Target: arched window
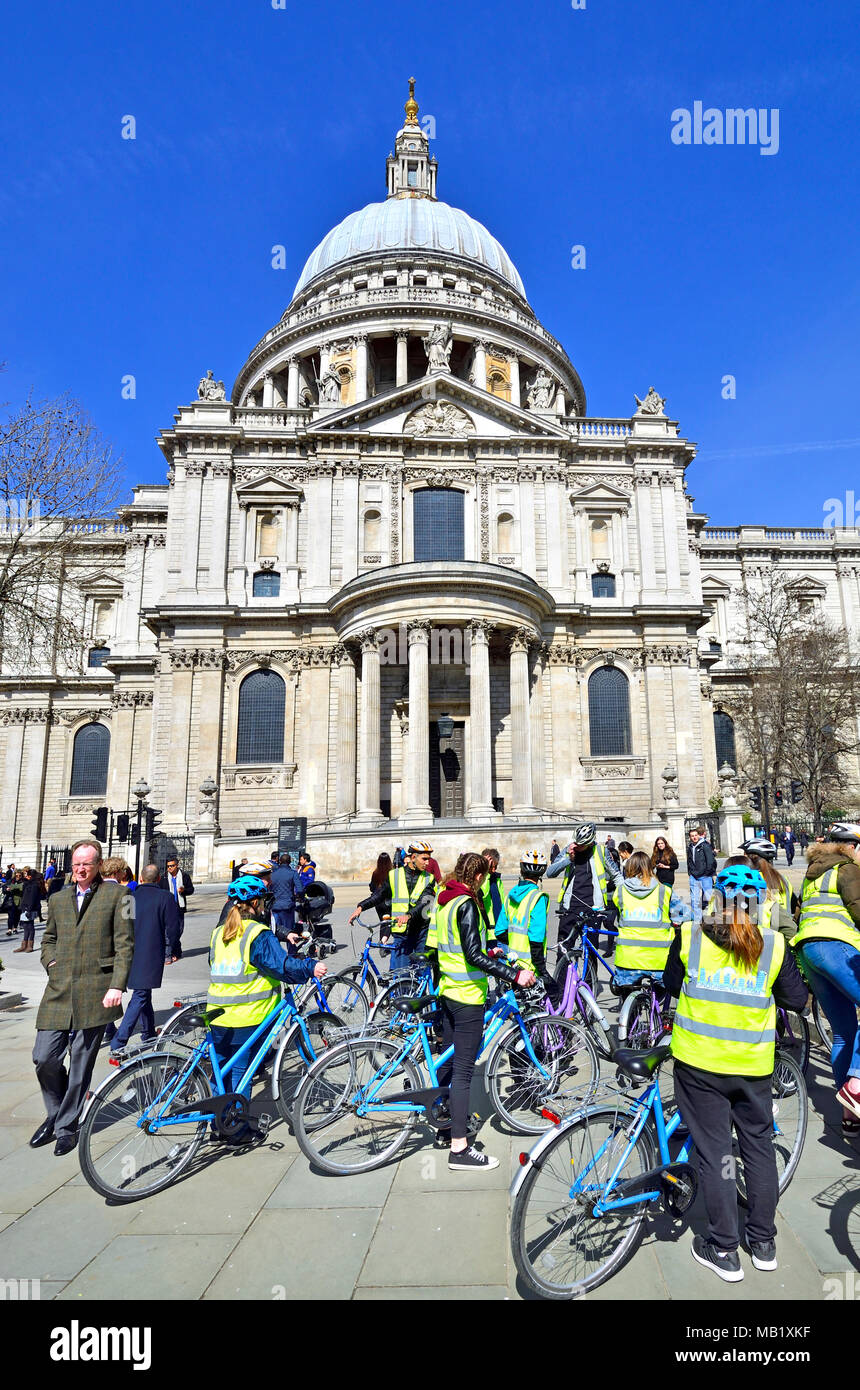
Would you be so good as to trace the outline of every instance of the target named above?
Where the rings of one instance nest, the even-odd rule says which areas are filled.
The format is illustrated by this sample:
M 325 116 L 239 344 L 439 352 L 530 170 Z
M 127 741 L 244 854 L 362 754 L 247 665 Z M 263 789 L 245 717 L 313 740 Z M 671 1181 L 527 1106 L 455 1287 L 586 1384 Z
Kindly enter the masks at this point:
M 614 666 L 604 666 L 594 671 L 589 679 L 588 686 L 590 749 L 592 757 L 625 756 L 631 754 L 629 687 L 627 679 L 623 672 Z
M 110 649 L 106 646 L 97 646 L 89 650 L 88 657 L 88 668 L 103 666 L 110 656 Z
M 597 559 L 610 559 L 608 526 L 606 522 L 598 519 L 591 522 L 591 538 L 592 558 Z
M 497 553 L 502 554 L 510 554 L 514 548 L 514 517 L 509 513 L 501 513 L 497 520 Z
M 444 488 L 419 489 L 414 493 L 413 510 L 413 558 L 417 562 L 464 560 L 464 494 L 459 490 Z
M 280 576 L 276 573 L 269 571 L 261 571 L 254 574 L 253 579 L 253 597 L 278 597 L 280 590 Z
M 285 683 L 275 671 L 262 669 L 250 673 L 242 682 L 239 693 L 237 746 L 236 763 L 279 763 L 283 761 L 285 710 Z
M 74 738 L 70 790 L 70 796 L 101 796 L 106 792 L 110 746 L 110 733 L 107 727 L 93 722 L 80 728 Z
M 605 573 L 592 574 L 592 595 L 596 598 L 614 598 L 616 595 L 616 581 L 613 575 Z
M 364 515 L 364 551 L 369 552 L 379 551 L 381 542 L 381 513 L 376 509 L 366 511 Z
M 733 769 L 737 771 L 735 731 L 733 719 L 723 711 L 714 711 L 714 729 L 716 750 L 717 768 L 722 767 L 724 763 L 728 763 Z

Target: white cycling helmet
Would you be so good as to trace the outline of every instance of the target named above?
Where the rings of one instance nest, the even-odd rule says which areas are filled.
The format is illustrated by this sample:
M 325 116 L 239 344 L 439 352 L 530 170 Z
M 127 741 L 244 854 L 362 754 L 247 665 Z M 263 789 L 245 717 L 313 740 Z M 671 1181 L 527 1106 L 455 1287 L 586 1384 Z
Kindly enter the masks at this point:
M 860 824 L 854 823 L 834 822 L 825 833 L 825 838 L 830 841 L 839 843 L 860 844 Z
M 740 848 L 743 853 L 750 854 L 769 860 L 774 860 L 776 856 L 776 846 L 766 837 L 761 836 L 745 840 Z
M 544 851 L 535 849 L 526 852 L 522 857 L 520 863 L 521 872 L 527 873 L 531 876 L 538 876 L 543 874 L 547 867 L 547 857 Z
M 572 838 L 572 843 L 584 847 L 596 843 L 596 825 L 592 822 L 579 824 L 575 829 Z

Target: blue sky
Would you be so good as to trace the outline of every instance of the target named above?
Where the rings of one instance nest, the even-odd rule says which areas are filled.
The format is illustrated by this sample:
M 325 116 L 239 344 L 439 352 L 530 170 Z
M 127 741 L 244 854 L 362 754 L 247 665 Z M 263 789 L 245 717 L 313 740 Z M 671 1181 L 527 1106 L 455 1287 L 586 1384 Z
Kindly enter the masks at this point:
M 346 213 L 384 196 L 384 163 L 402 114 L 408 75 L 415 74 L 421 113 L 435 116 L 440 197 L 486 222 L 517 264 L 538 318 L 565 346 L 584 382 L 590 415 L 627 415 L 652 383 L 701 452 L 687 474 L 690 491 L 716 523 L 821 524 L 825 499 L 860 489 L 857 140 L 860 133 L 856 7 L 845 0 L 793 1 L 587 0 L 584 11 L 558 0 L 528 5 L 474 0 L 411 7 L 389 1 L 272 7 L 272 0 L 147 0 L 147 4 L 71 3 L 42 6 L 7 0 L 0 68 L 0 359 L 7 359 L 0 398 L 17 404 L 32 386 L 39 395 L 71 390 L 122 454 L 128 483 L 164 480 L 164 465 L 154 440 L 209 367 L 230 386 L 252 346 L 280 318 L 307 254 Z M 672 111 L 707 106 L 779 109 L 779 149 L 672 143 Z M 287 270 L 270 267 L 274 244 L 286 245 Z M 571 246 L 586 247 L 586 270 L 571 269 Z M 135 116 L 137 140 L 121 140 L 121 120 Z M 137 399 L 122 400 L 121 380 L 135 375 Z M 736 377 L 736 400 L 722 399 L 722 380 Z

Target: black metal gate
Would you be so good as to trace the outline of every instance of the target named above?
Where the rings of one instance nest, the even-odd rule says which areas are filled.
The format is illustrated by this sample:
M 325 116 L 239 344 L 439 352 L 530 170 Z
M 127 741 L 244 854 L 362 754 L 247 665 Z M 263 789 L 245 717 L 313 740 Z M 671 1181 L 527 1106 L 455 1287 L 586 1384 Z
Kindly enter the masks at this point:
M 181 869 L 189 873 L 193 872 L 194 849 L 194 836 L 156 834 L 149 843 L 146 863 L 155 863 L 161 874 L 165 872 L 167 861 L 172 858 L 176 858 Z
M 716 854 L 724 853 L 720 840 L 719 817 L 715 814 L 705 814 L 685 818 L 685 833 L 688 837 L 691 830 L 700 826 L 704 828 L 706 837 L 711 844 Z M 679 851 L 678 858 L 683 857 Z
M 56 863 L 58 871 L 67 874 L 71 871 L 72 846 L 58 846 L 52 845 L 44 847 L 43 852 L 42 872 L 43 876 L 48 865 L 52 860 Z

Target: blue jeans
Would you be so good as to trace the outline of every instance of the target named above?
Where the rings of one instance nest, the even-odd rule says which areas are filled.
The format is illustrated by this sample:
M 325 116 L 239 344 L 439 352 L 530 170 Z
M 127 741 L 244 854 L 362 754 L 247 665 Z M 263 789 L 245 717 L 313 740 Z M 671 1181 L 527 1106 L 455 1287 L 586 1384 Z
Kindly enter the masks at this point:
M 127 1044 L 140 1020 L 141 1031 L 144 1038 L 152 1037 L 156 1031 L 151 988 L 134 990 L 121 1022 L 114 1035 L 112 1050 L 119 1050 Z
M 860 1002 L 860 952 L 846 942 L 835 940 L 820 940 L 804 942 L 798 950 L 812 990 L 832 1027 L 831 1067 L 837 1088 L 841 1087 L 849 1077 L 860 1078 L 860 1037 L 856 1009 Z
M 714 878 L 709 876 L 697 878 L 692 876 L 690 880 L 692 915 L 692 920 L 700 923 L 703 913 L 703 909 L 707 904 L 714 889 Z

